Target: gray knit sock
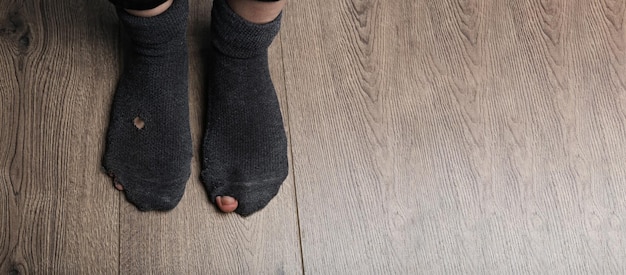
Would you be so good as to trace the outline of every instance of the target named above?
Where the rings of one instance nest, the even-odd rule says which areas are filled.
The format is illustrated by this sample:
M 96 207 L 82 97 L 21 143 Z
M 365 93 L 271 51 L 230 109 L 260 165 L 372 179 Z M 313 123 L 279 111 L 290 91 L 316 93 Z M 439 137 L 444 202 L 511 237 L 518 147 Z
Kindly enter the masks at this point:
M 190 163 L 192 155 L 188 102 L 188 54 L 186 40 L 186 25 L 188 10 L 187 0 L 175 0 L 170 8 L 158 16 L 146 18 L 138 17 L 129 14 L 122 9 L 117 9 L 119 18 L 130 37 L 133 51 L 119 82 L 112 106 L 104 162 L 105 169 L 116 181 L 123 185 L 127 200 L 143 211 L 154 210 L 169 210 L 175 207 L 182 197 L 190 174 Z
M 233 12 L 224 0 L 214 0 L 213 4 L 211 34 L 212 48 L 210 64 L 207 119 L 208 121 L 203 144 L 203 164 L 202 179 L 214 204 L 216 196 L 231 196 L 238 200 L 239 204 L 235 212 L 245 217 L 265 207 L 276 194 L 288 174 L 287 143 L 278 101 L 269 72 L 267 50 L 280 28 L 280 16 L 272 22 L 261 25 L 250 23 Z

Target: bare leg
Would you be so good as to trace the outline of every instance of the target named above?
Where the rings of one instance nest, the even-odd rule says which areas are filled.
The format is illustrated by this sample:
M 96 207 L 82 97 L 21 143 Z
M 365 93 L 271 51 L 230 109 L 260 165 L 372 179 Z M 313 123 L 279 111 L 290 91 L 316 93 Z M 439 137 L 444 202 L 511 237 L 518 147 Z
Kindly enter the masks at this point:
M 253 0 L 228 0 L 227 2 L 233 11 L 245 19 L 253 23 L 260 24 L 268 23 L 272 21 L 279 15 L 283 8 L 286 2 L 285 0 L 282 0 L 274 2 L 264 2 Z
M 173 0 L 169 0 L 164 3 L 160 5 L 153 9 L 147 10 L 125 10 L 129 13 L 136 16 L 143 17 L 151 17 L 156 16 L 166 11 L 172 4 Z

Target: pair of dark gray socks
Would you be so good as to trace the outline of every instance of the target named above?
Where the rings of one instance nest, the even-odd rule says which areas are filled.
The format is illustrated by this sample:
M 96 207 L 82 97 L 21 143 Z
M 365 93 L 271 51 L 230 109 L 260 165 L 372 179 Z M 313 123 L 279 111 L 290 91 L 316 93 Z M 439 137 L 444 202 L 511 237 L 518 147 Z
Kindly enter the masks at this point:
M 169 210 L 175 207 L 182 198 L 189 175 L 192 152 L 189 125 L 188 92 L 188 57 L 186 41 L 187 0 L 175 0 L 170 8 L 158 16 L 146 18 L 133 16 L 118 8 L 118 15 L 132 42 L 133 54 L 122 75 L 115 95 L 111 113 L 104 164 L 106 171 L 123 187 L 127 199 L 141 210 Z M 262 25 L 250 23 L 232 11 L 225 0 L 214 0 L 212 14 L 210 58 L 208 66 L 208 98 L 206 123 L 202 153 L 202 180 L 213 204 L 217 196 L 231 196 L 238 200 L 237 214 L 247 216 L 265 207 L 277 193 L 288 172 L 287 143 L 277 97 L 269 74 L 267 50 L 280 28 L 280 16 L 272 22 Z

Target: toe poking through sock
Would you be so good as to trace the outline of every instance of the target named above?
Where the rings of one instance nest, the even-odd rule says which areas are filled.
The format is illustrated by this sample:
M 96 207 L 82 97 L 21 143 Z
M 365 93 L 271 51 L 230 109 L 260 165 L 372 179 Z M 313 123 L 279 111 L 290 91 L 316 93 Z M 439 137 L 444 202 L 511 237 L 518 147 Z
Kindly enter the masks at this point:
M 113 179 L 113 185 L 115 188 L 116 189 L 120 191 L 124 191 L 124 187 L 121 183 L 117 182 L 117 177 L 116 179 L 115 175 L 111 174 L 110 175 Z
M 144 128 L 145 126 L 145 121 L 140 117 L 138 116 L 134 118 L 133 123 L 136 128 L 140 130 Z
M 118 182 L 117 180 L 118 179 L 114 177 L 113 182 L 114 180 L 114 186 L 117 190 L 122 191 L 124 190 L 123 185 Z
M 122 185 L 118 182 L 117 178 L 113 172 L 109 171 L 107 175 L 113 179 L 114 186 L 117 190 L 122 191 L 124 190 L 123 185 Z
M 224 196 L 226 197 L 222 197 L 222 203 L 225 205 L 232 205 L 237 203 L 237 201 L 233 198 L 229 196 Z
M 219 209 L 225 213 L 229 213 L 235 211 L 238 205 L 238 204 L 237 200 L 232 197 L 228 196 L 217 196 L 216 199 L 216 203 Z

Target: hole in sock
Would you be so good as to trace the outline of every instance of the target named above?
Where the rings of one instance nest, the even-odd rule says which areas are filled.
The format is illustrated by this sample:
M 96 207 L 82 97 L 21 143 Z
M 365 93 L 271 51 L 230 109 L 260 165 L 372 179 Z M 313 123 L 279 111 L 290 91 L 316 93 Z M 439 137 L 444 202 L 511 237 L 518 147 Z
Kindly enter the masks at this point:
M 133 121 L 133 123 L 137 129 L 141 129 L 140 130 L 144 128 L 145 126 L 145 122 L 142 118 L 138 117 L 136 117 Z
M 114 173 L 110 171 L 109 170 L 108 174 L 113 180 L 114 186 L 117 190 L 122 191 L 124 190 L 123 185 L 122 185 L 118 182 L 116 177 Z

